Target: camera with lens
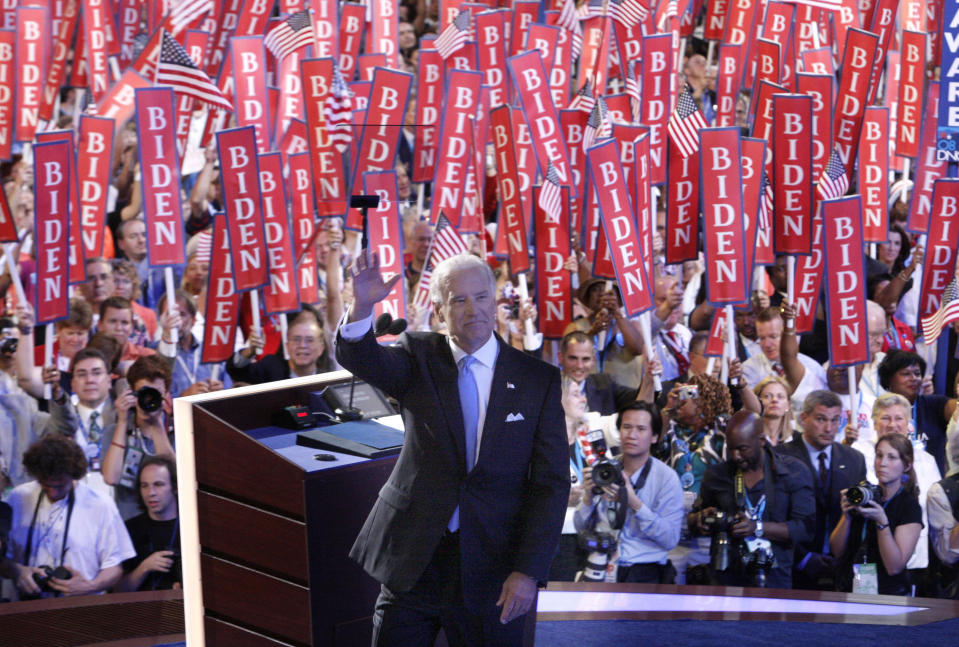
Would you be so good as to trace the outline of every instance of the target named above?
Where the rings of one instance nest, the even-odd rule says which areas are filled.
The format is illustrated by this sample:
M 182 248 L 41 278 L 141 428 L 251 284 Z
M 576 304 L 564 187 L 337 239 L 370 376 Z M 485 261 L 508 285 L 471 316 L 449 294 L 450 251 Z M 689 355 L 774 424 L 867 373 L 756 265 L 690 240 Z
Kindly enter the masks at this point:
M 871 484 L 866 481 L 863 481 L 858 484 L 848 489 L 844 495 L 846 499 L 851 505 L 858 506 L 868 505 L 872 501 L 880 502 L 882 498 L 882 492 L 878 485 Z
M 593 530 L 588 530 L 579 533 L 578 540 L 580 548 L 587 553 L 586 563 L 582 572 L 581 581 L 591 581 L 598 582 L 605 581 L 607 564 L 611 555 L 617 550 L 617 538 L 613 533 Z
M 766 584 L 766 575 L 769 569 L 775 566 L 775 558 L 770 541 L 764 538 L 748 538 L 740 544 L 740 560 L 744 569 L 754 586 L 764 588 Z
M 730 532 L 736 522 L 736 518 L 719 509 L 703 516 L 702 522 L 708 534 L 711 535 L 710 558 L 711 567 L 718 572 L 726 572 L 733 563 L 733 544 L 730 536 Z
M 608 485 L 624 485 L 624 480 L 621 463 L 614 459 L 610 459 L 602 458 L 593 465 L 592 472 L 592 480 L 594 484 L 593 493 L 598 494 L 602 493 L 602 488 Z
M 677 393 L 678 400 L 681 402 L 697 399 L 699 395 L 699 390 L 697 385 L 693 384 L 688 384 L 680 387 Z
M 146 413 L 151 413 L 160 409 L 163 403 L 163 396 L 158 389 L 148 386 L 143 386 L 136 392 L 137 404 L 140 409 Z
M 4 335 L 0 340 L 0 354 L 12 355 L 16 353 L 18 346 L 18 338 L 11 335 Z
M 32 574 L 33 580 L 42 592 L 49 593 L 54 592 L 49 585 L 49 579 L 54 578 L 65 580 L 71 579 L 72 575 L 70 571 L 63 566 L 59 566 L 55 569 L 47 565 L 39 566 L 44 571 L 44 575 L 37 573 Z

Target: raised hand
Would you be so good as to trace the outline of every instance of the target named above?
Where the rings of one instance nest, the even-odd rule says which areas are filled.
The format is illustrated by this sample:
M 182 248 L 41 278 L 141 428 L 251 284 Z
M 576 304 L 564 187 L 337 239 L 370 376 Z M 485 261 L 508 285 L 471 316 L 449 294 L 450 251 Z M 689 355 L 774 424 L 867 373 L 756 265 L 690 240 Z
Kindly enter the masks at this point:
M 369 254 L 364 249 L 355 260 L 351 268 L 354 300 L 350 310 L 349 321 L 358 321 L 371 315 L 374 304 L 386 298 L 397 281 L 401 278 L 401 274 L 397 274 L 384 282 L 379 270 L 379 259 L 377 254 Z

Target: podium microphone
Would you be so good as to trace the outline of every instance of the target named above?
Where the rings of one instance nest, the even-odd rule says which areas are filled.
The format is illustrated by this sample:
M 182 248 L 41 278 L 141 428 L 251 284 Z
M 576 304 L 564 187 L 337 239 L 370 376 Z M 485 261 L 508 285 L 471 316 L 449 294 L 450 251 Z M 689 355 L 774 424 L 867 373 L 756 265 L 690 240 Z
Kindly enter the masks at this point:
M 402 318 L 394 319 L 390 313 L 386 312 L 377 317 L 373 328 L 374 336 L 378 338 L 387 335 L 398 335 L 404 331 L 408 325 L 406 320 Z M 353 407 L 353 403 L 355 383 L 355 375 L 351 374 L 350 395 L 348 407 L 346 409 L 338 408 L 334 413 L 341 422 L 361 420 L 363 414 L 360 410 Z

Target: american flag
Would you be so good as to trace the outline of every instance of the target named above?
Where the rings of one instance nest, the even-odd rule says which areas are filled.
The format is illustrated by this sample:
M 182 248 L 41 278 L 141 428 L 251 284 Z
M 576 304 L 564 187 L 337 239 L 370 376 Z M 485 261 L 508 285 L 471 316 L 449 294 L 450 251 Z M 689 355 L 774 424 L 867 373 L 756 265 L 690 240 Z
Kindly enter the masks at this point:
M 921 319 L 921 325 L 924 339 L 927 346 L 933 343 L 939 336 L 944 326 L 959 319 L 959 288 L 955 276 L 946 287 L 942 295 L 940 306 L 937 311 Z
M 587 151 L 595 143 L 597 139 L 611 137 L 611 125 L 606 104 L 602 97 L 597 97 L 595 103 L 583 132 L 583 152 Z
M 820 177 L 817 188 L 817 193 L 822 200 L 838 198 L 843 196 L 849 188 L 849 178 L 845 167 L 841 159 L 837 150 L 833 149 L 827 164 Z
M 666 23 L 669 19 L 678 15 L 678 0 L 666 0 L 665 9 L 660 19 L 658 26 L 657 26 L 659 30 L 664 30 Z
M 772 226 L 771 219 L 771 215 L 773 211 L 773 194 L 771 184 L 767 173 L 764 168 L 761 183 L 761 189 L 759 215 L 757 224 L 760 229 L 771 230 Z
M 312 45 L 314 41 L 310 15 L 308 10 L 304 10 L 291 15 L 272 28 L 266 35 L 264 39 L 264 44 L 278 61 L 300 49 Z
M 330 90 L 325 103 L 324 111 L 329 137 L 336 148 L 342 155 L 349 147 L 352 136 L 351 122 L 352 118 L 352 95 L 338 67 L 334 62 L 333 69 L 333 78 Z
M 538 201 L 538 205 L 546 215 L 546 223 L 558 223 L 561 210 L 561 195 L 560 180 L 556 169 L 551 162 L 549 162 L 545 179 L 540 189 Z
M 572 59 L 575 60 L 579 57 L 582 47 L 582 29 L 579 18 L 576 11 L 576 5 L 575 0 L 564 0 L 557 23 L 557 25 L 565 29 L 570 32 L 572 43 Z
M 610 0 L 609 7 L 609 11 L 612 18 L 620 23 L 627 28 L 631 28 L 645 21 L 649 14 L 648 7 L 643 4 L 640 0 Z
M 676 107 L 668 123 L 667 131 L 683 157 L 687 158 L 699 149 L 699 129 L 708 128 L 708 124 L 695 101 L 689 91 L 689 86 L 684 84 L 679 96 Z
M 626 93 L 630 99 L 631 113 L 633 121 L 637 123 L 641 121 L 641 111 L 642 101 L 640 84 L 635 71 L 637 61 L 631 61 L 627 68 L 627 77 L 625 85 Z
M 214 0 L 179 0 L 172 8 L 169 15 L 169 25 L 174 35 L 189 27 L 193 22 L 214 9 Z
M 608 10 L 606 6 L 606 0 L 588 0 L 588 2 L 581 6 L 578 11 L 581 20 L 585 20 L 591 17 L 601 16 L 605 16 L 608 14 Z
M 833 11 L 841 11 L 843 3 L 842 0 L 790 0 L 792 4 L 811 6 Z
M 430 306 L 429 288 L 432 272 L 439 263 L 446 259 L 459 254 L 468 253 L 468 249 L 460 234 L 444 214 L 440 212 L 420 278 L 414 302 L 418 307 L 424 308 Z
M 444 60 L 462 48 L 469 38 L 470 18 L 470 10 L 465 11 L 461 11 L 457 16 L 437 38 L 433 42 L 433 46 L 440 54 Z
M 232 112 L 233 107 L 209 78 L 190 58 L 184 49 L 168 32 L 164 32 L 157 71 L 156 85 L 169 85 L 173 87 L 174 92 L 192 97 L 210 106 Z
M 593 95 L 591 79 L 587 78 L 585 83 L 577 92 L 573 99 L 566 109 L 573 110 L 580 110 L 584 112 L 591 112 L 595 104 L 595 98 Z

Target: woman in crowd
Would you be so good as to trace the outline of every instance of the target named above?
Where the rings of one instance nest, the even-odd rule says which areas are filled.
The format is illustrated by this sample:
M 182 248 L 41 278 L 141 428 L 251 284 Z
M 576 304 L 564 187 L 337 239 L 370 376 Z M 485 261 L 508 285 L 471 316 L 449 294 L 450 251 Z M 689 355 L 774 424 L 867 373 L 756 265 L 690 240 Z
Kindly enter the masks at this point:
M 878 501 L 873 500 L 854 506 L 847 498 L 851 489 L 844 490 L 841 502 L 842 516 L 830 536 L 830 550 L 840 561 L 846 591 L 859 589 L 868 577 L 865 565 L 875 564 L 879 594 L 908 595 L 911 591 L 911 584 L 906 565 L 917 544 L 922 526 L 922 514 L 918 499 L 918 488 L 913 467 L 913 446 L 907 437 L 897 434 L 887 434 L 877 442 L 874 466 L 881 494 Z
M 136 300 L 141 291 L 141 285 L 136 268 L 130 261 L 123 259 L 113 259 L 111 263 L 114 277 L 114 285 L 113 296 L 119 296 L 130 301 L 133 309 L 133 331 L 129 338 L 134 345 L 146 346 L 155 340 L 158 325 L 156 313 Z

